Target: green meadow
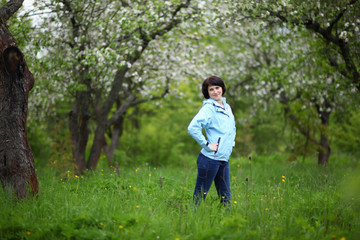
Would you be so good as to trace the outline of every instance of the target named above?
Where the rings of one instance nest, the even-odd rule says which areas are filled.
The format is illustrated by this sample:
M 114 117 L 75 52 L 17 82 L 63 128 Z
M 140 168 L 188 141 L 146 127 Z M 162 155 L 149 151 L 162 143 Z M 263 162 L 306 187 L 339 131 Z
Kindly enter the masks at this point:
M 97 170 L 78 176 L 71 171 L 60 171 L 50 167 L 37 169 L 40 187 L 38 199 L 26 199 L 17 202 L 7 199 L 1 191 L 0 224 L 0 239 L 179 239 L 359 239 L 360 231 L 359 162 L 349 157 L 334 156 L 328 166 L 318 166 L 315 159 L 307 159 L 289 163 L 284 155 L 248 157 L 230 158 L 232 199 L 231 207 L 225 207 L 220 204 L 213 185 L 206 200 L 196 207 L 192 203 L 192 195 L 196 177 L 196 156 L 186 156 L 182 166 L 153 167 L 147 164 L 141 166 L 112 168 L 100 165 Z

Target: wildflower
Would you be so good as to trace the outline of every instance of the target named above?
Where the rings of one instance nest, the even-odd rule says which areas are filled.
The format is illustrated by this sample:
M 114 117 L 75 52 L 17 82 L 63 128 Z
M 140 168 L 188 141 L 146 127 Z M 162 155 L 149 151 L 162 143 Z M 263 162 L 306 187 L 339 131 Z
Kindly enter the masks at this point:
M 125 226 L 119 225 L 119 229 L 123 229 L 124 227 Z
M 180 238 L 175 238 L 175 240 L 180 240 Z
M 240 164 L 238 164 L 237 167 L 240 167 Z
M 129 189 L 130 188 L 133 186 L 129 185 Z
M 208 193 L 204 192 L 204 196 L 205 195 Z
M 276 197 L 273 197 L 273 199 L 276 199 Z
M 345 237 L 341 237 L 340 240 L 346 240 L 346 238 Z
M 104 189 L 107 190 L 107 188 Z
M 237 204 L 237 201 L 234 201 L 234 204 Z
M 140 206 L 138 205 L 136 205 L 136 208 L 140 208 Z
M 285 179 L 282 179 L 282 182 L 285 182 Z
M 70 173 L 70 170 L 68 170 L 67 173 Z
M 226 198 L 224 197 L 226 196 L 222 196 L 222 199 Z
M 270 209 L 266 208 L 264 209 L 267 211 Z
M 245 180 L 248 181 L 248 177 L 247 176 Z
M 100 170 L 103 172 L 103 169 Z
M 252 157 L 250 156 L 248 158 L 251 162 Z
M 156 170 L 156 168 L 153 169 Z
M 240 195 L 237 195 L 238 198 L 240 198 Z
M 27 231 L 26 234 L 29 235 L 32 233 L 29 231 Z
M 282 176 L 282 179 L 285 179 L 285 176 Z
M 76 176 L 75 174 L 75 178 L 78 178 L 77 174 Z
M 151 173 L 150 172 L 149 177 L 151 177 Z
M 99 225 L 102 227 L 104 225 L 101 221 Z

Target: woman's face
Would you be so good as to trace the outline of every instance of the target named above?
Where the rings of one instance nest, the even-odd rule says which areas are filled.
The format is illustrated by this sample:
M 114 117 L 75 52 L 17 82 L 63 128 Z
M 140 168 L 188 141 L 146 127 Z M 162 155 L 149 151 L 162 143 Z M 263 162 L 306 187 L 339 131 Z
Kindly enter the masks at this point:
M 216 85 L 209 85 L 208 87 L 208 91 L 210 98 L 214 99 L 214 100 L 219 102 L 220 101 L 222 100 L 222 96 L 223 92 L 221 87 Z

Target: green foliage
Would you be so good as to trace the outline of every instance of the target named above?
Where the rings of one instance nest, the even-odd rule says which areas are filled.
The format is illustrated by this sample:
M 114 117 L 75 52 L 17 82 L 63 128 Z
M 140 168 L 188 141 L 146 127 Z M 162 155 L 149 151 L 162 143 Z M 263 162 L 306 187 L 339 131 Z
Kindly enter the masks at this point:
M 347 121 L 343 122 L 340 124 L 335 125 L 332 129 L 334 136 L 333 140 L 337 150 L 340 152 L 346 152 L 354 154 L 359 154 L 360 152 L 359 148 L 360 144 L 360 112 L 358 109 L 357 111 L 353 111 L 348 113 L 348 116 Z
M 187 132 L 187 126 L 200 108 L 203 101 L 196 96 L 197 88 L 188 86 L 188 84 L 180 83 L 177 90 L 174 89 L 174 93 L 165 98 L 161 103 L 156 103 L 150 102 L 142 105 L 136 110 L 136 114 L 130 113 L 128 115 L 123 136 L 119 144 L 119 149 L 114 159 L 121 164 L 129 164 L 133 165 L 135 161 L 141 161 L 135 164 L 148 163 L 152 165 L 177 165 L 179 164 L 183 166 L 184 162 L 184 155 L 193 154 L 200 151 L 200 148 Z M 175 94 L 177 92 L 181 94 Z
M 359 161 L 354 162 L 345 156 L 334 160 L 332 165 L 325 167 L 318 167 L 313 159 L 307 159 L 304 164 L 298 162 L 288 163 L 285 155 L 262 155 L 249 158 L 230 158 L 230 166 L 232 190 L 232 201 L 231 208 L 225 208 L 219 204 L 214 185 L 210 190 L 207 199 L 196 208 L 192 203 L 192 194 L 196 179 L 195 155 L 191 164 L 186 167 L 151 167 L 145 164 L 134 167 L 120 167 L 120 178 L 114 168 L 100 168 L 96 171 L 86 172 L 82 177 L 69 170 L 64 176 L 57 176 L 48 168 L 37 168 L 41 188 L 37 199 L 25 199 L 19 202 L 10 202 L 0 190 L 0 239 L 7 239 L 224 239 L 339 239 L 343 237 L 355 240 L 359 233 L 360 223 L 358 208 L 360 197 L 354 190 L 348 192 L 345 187 L 358 176 Z M 350 193 L 347 198 L 342 197 L 344 191 Z

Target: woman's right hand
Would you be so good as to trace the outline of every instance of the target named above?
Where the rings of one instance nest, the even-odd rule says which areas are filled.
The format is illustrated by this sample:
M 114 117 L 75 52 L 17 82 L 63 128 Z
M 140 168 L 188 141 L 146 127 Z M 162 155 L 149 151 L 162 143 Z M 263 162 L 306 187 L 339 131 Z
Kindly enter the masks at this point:
M 214 144 L 210 143 L 209 144 L 211 148 L 210 152 L 211 151 L 213 151 L 213 152 L 217 151 L 218 147 L 218 143 Z

